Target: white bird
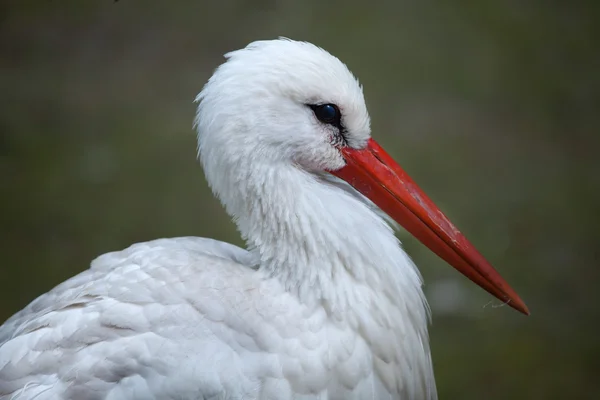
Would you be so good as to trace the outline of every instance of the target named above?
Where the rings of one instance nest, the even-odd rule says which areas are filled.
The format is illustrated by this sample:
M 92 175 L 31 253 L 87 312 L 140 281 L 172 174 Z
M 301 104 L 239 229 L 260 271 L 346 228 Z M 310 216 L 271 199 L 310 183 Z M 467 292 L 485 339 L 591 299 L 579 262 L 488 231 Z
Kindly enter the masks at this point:
M 230 53 L 199 94 L 196 122 L 200 157 L 209 185 L 233 218 L 249 249 L 209 239 L 189 237 L 150 241 L 96 258 L 88 269 L 35 300 L 0 326 L 0 399 L 299 399 L 437 399 L 427 332 L 428 310 L 419 273 L 403 250 L 381 211 L 387 214 L 453 266 L 495 296 L 525 314 L 527 306 L 380 146 L 371 138 L 369 117 L 360 85 L 342 61 L 310 43 L 281 39 L 251 43 L 246 48 Z

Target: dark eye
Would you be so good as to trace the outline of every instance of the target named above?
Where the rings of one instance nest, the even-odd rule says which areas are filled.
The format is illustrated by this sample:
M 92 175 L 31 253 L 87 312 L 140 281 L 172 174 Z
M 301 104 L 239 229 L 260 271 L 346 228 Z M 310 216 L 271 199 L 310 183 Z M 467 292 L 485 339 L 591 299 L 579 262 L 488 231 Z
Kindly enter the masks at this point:
M 329 124 L 336 126 L 340 125 L 341 114 L 337 106 L 333 104 L 324 104 L 322 105 L 310 105 L 313 111 L 318 120 L 324 123 Z

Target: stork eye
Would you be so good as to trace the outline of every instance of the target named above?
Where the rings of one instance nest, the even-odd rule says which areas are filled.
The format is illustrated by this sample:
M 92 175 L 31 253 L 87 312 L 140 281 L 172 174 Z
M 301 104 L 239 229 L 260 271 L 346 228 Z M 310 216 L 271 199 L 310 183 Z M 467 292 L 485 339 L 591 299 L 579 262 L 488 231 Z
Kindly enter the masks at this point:
M 339 127 L 341 120 L 341 114 L 339 109 L 336 105 L 332 104 L 324 104 L 320 105 L 312 105 L 310 106 L 318 120 L 324 123 L 333 125 Z

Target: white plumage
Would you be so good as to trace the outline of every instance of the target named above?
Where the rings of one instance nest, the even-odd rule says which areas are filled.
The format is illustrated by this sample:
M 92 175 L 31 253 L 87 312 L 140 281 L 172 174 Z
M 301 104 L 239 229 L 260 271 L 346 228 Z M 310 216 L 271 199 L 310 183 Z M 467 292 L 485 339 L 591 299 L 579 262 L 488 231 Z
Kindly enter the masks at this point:
M 235 220 L 249 250 L 213 240 L 193 237 L 158 240 L 136 244 L 122 251 L 102 255 L 92 262 L 92 267 L 41 296 L 0 326 L 0 399 L 340 399 L 433 399 L 437 398 L 426 330 L 428 315 L 418 271 L 401 248 L 391 229 L 372 203 L 348 185 L 326 173 L 346 165 L 338 144 L 353 148 L 363 148 L 370 136 L 369 118 L 359 84 L 341 61 L 311 44 L 284 40 L 251 43 L 247 48 L 228 54 L 228 61 L 218 69 L 198 97 L 199 153 L 209 184 Z M 321 123 L 308 105 L 334 103 L 342 113 L 342 127 Z

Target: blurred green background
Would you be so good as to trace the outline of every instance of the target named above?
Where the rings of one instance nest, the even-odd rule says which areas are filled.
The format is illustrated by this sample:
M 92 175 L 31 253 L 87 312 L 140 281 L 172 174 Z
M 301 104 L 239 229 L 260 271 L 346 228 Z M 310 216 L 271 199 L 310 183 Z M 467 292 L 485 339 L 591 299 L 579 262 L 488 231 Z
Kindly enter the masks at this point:
M 0 3 L 0 168 L 2 188 L 0 219 L 0 320 L 4 320 L 40 294 L 87 267 L 94 256 L 152 238 L 189 235 L 207 236 L 242 244 L 231 221 L 211 195 L 195 158 L 193 99 L 227 51 L 243 47 L 250 41 L 284 36 L 314 42 L 341 58 L 364 84 L 375 136 L 511 283 L 529 305 L 533 315 L 528 318 L 498 304 L 405 233 L 400 233 L 407 249 L 423 272 L 433 311 L 431 335 L 439 392 L 442 399 L 600 399 L 600 272 L 598 244 L 600 185 L 600 1 L 346 1 L 238 0 L 205 1 L 93 0 L 6 0 Z

